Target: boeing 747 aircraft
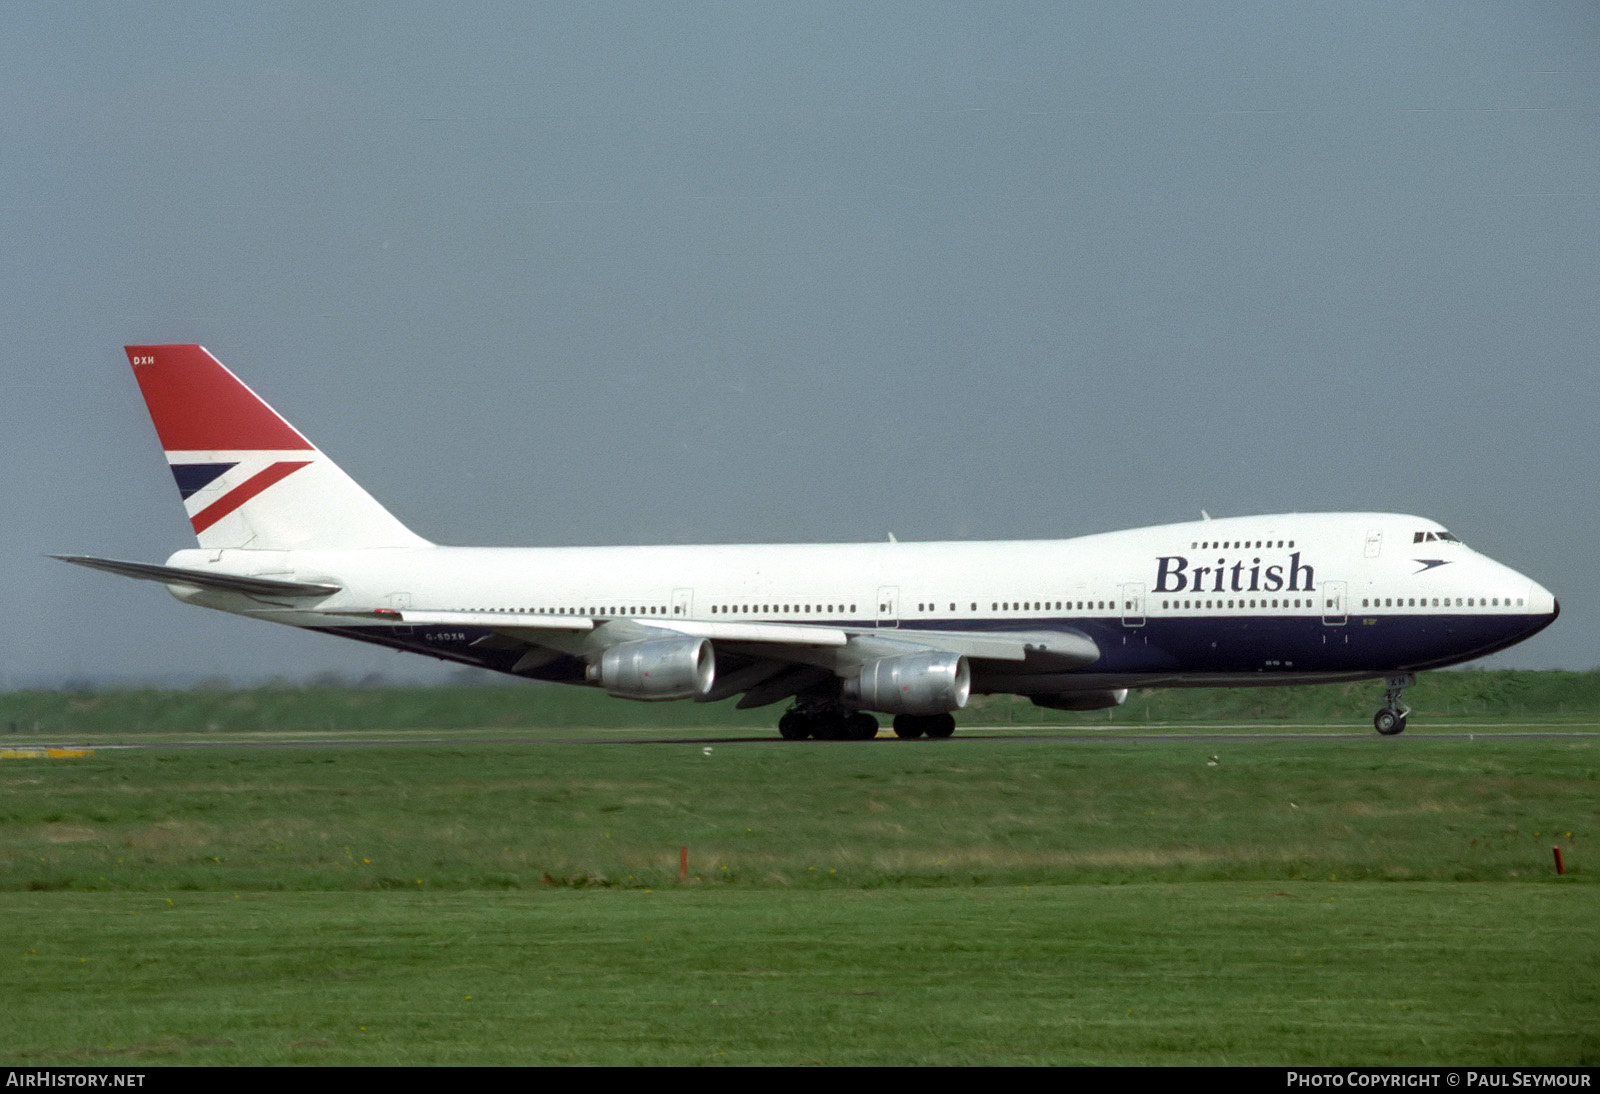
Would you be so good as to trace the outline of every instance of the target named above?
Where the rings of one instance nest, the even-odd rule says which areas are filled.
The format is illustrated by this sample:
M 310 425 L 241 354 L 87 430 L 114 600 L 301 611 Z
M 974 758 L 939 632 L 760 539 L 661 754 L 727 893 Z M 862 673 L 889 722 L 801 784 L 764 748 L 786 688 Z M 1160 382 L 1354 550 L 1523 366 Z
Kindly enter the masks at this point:
M 479 549 L 436 545 L 411 532 L 200 345 L 127 346 L 129 358 L 199 544 L 155 564 L 63 555 L 62 560 L 160 584 L 185 602 L 545 681 L 597 687 L 623 699 L 712 701 L 738 696 L 743 709 L 789 701 L 777 727 L 784 738 L 863 739 L 877 735 L 875 712 L 890 714 L 898 737 L 947 737 L 972 693 L 1013 693 L 1049 709 L 1086 710 L 1120 705 L 1131 688 L 1307 684 L 1383 678 L 1387 692 L 1373 724 L 1382 735 L 1403 732 L 1408 713 L 1401 696 L 1416 672 L 1477 659 L 1528 638 L 1554 621 L 1560 609 L 1548 589 L 1470 548 L 1433 520 L 1383 513 L 1282 514 L 1209 520 L 1047 541 Z

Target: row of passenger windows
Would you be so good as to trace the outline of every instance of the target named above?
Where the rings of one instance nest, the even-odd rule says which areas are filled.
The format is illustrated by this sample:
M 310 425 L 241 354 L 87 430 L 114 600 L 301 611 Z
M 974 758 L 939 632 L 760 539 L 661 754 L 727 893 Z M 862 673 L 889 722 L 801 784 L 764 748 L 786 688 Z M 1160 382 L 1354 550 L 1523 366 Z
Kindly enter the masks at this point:
M 664 605 L 631 605 L 617 608 L 553 606 L 526 608 L 471 608 L 462 610 L 487 613 L 521 613 L 559 615 L 635 617 L 669 614 Z M 816 614 L 829 616 L 846 612 L 855 614 L 857 604 L 822 604 L 721 604 L 710 607 L 711 614 L 805 615 Z M 1232 599 L 1162 600 L 1162 610 L 1182 610 L 1224 608 L 1312 608 L 1317 602 L 1310 598 L 1238 598 Z M 1117 601 L 1063 601 L 1009 601 L 991 602 L 990 610 L 997 612 L 1030 611 L 1118 611 Z M 1413 598 L 1363 598 L 1361 608 L 1398 607 L 1451 607 L 1451 597 Z M 1512 598 L 1456 597 L 1453 607 L 1512 606 Z M 934 602 L 918 602 L 916 611 L 925 613 L 939 610 Z M 1125 600 L 1120 603 L 1123 611 L 1138 610 L 1138 601 Z M 674 606 L 670 614 L 683 615 L 682 606 Z M 891 612 L 892 605 L 882 604 L 879 612 Z M 978 602 L 970 602 L 970 611 L 978 612 Z M 1516 598 L 1515 606 L 1524 607 L 1524 598 Z M 958 611 L 956 603 L 950 601 L 948 611 Z M 1327 606 L 1338 611 L 1336 603 Z
M 1245 540 L 1243 541 L 1197 541 L 1191 543 L 1191 550 L 1257 549 L 1264 548 L 1271 549 L 1287 547 L 1291 549 L 1295 547 L 1295 540 L 1278 540 L 1275 544 L 1273 540 L 1258 541 Z
M 810 614 L 814 611 L 819 614 L 832 614 L 846 611 L 846 604 L 821 605 L 762 604 L 758 605 L 717 605 L 710 608 L 711 614 Z M 1115 602 L 1101 601 L 1069 601 L 991 602 L 991 611 L 1062 610 L 1116 610 Z M 918 602 L 915 610 L 920 613 L 932 613 L 940 610 L 935 602 Z M 881 614 L 893 613 L 893 605 L 884 601 L 877 606 Z M 956 602 L 948 602 L 948 611 L 952 613 L 960 611 Z M 979 609 L 979 602 L 969 602 L 969 610 L 976 613 Z M 858 607 L 853 603 L 848 605 L 848 613 L 855 613 Z M 1132 601 L 1124 603 L 1124 607 L 1133 608 Z
M 711 614 L 796 614 L 805 615 L 814 613 L 828 615 L 847 611 L 844 603 L 831 604 L 727 604 L 713 605 L 710 609 Z M 848 613 L 855 613 L 857 609 L 856 604 L 848 604 Z
M 631 617 L 669 614 L 666 606 L 632 605 L 620 607 L 586 606 L 544 606 L 523 608 L 503 607 L 476 607 L 457 610 L 490 614 L 514 614 L 518 613 L 602 617 Z M 720 604 L 709 607 L 710 614 L 731 615 L 822 615 L 853 614 L 857 612 L 857 604 L 840 602 L 823 604 Z M 1116 601 L 1071 601 L 991 602 L 991 611 L 1100 610 L 1116 610 Z M 918 602 L 918 612 L 933 612 L 939 610 L 934 602 Z M 892 612 L 892 604 L 879 604 L 880 613 Z M 670 614 L 680 615 L 685 611 L 682 607 L 672 607 Z M 978 602 L 970 602 L 970 612 L 979 611 Z M 1123 609 L 1135 608 L 1133 601 L 1124 601 Z M 957 612 L 958 605 L 951 601 L 948 611 Z
M 1372 598 L 1370 607 L 1452 607 L 1451 598 L 1431 598 L 1424 597 L 1420 598 Z M 1454 607 L 1463 607 L 1512 606 L 1512 597 L 1499 598 L 1468 597 L 1464 599 L 1459 597 L 1454 600 Z M 1514 606 L 1523 607 L 1524 598 L 1517 598 Z M 1367 599 L 1363 599 L 1362 608 L 1370 606 Z
M 1048 601 L 1033 601 L 1031 602 L 991 602 L 991 611 L 1010 611 L 1073 610 L 1082 611 L 1116 609 L 1115 602 L 1101 601 L 1077 601 L 1074 608 L 1074 601 L 1066 601 L 1064 609 L 1061 601 L 1052 602 Z M 1126 609 L 1132 606 L 1132 601 L 1123 603 Z
M 1051 610 L 1084 611 L 1115 609 L 1115 601 L 1068 601 L 1051 601 L 991 602 L 991 611 L 1047 611 Z M 939 610 L 934 602 L 918 602 L 917 612 L 934 612 Z M 969 610 L 976 613 L 979 609 L 978 602 L 970 602 Z M 956 603 L 952 602 L 947 606 L 950 612 L 959 611 Z M 1133 602 L 1126 602 L 1124 607 L 1131 607 Z
M 1311 598 L 1241 599 L 1233 599 L 1161 601 L 1163 610 L 1227 608 L 1280 608 L 1299 608 L 1311 608 L 1319 604 Z M 1450 598 L 1428 598 L 1366 598 L 1362 600 L 1362 608 L 1397 607 L 1452 607 Z M 1454 599 L 1454 607 L 1512 607 L 1512 598 L 1495 598 L 1470 597 Z M 1331 600 L 1324 605 L 1330 611 L 1339 612 L 1338 600 Z M 1523 598 L 1517 598 L 1514 605 L 1521 607 L 1524 603 Z
M 1188 609 L 1232 608 L 1236 607 L 1241 608 L 1280 608 L 1280 599 L 1282 608 L 1300 608 L 1313 606 L 1313 601 L 1308 598 L 1293 598 L 1253 599 L 1241 599 L 1162 601 L 1163 610 L 1175 609 L 1179 610 Z

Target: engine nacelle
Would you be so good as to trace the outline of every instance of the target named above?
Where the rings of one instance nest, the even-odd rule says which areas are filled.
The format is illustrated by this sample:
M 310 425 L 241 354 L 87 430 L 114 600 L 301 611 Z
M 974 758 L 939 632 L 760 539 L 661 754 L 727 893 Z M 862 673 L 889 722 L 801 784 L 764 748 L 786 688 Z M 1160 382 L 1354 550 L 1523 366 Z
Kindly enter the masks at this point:
M 603 651 L 598 662 L 589 665 L 587 676 L 614 696 L 642 700 L 666 700 L 696 698 L 709 692 L 715 676 L 714 652 L 710 641 L 703 638 L 683 637 L 641 640 L 618 644 Z
M 1033 695 L 1028 697 L 1034 705 L 1046 708 L 1070 711 L 1084 711 L 1110 708 L 1123 705 L 1128 695 L 1128 688 L 1079 691 L 1048 695 Z
M 964 656 L 945 651 L 880 659 L 863 665 L 857 673 L 844 681 L 844 696 L 866 708 L 890 713 L 923 714 L 945 713 L 963 708 L 970 694 L 970 669 Z

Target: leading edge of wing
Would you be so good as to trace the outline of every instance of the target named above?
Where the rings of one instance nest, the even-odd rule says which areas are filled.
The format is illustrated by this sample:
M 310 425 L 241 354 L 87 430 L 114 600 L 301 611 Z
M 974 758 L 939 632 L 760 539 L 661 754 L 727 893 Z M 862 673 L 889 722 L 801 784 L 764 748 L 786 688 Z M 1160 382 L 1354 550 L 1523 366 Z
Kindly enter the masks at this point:
M 1023 661 L 1044 659 L 1061 668 L 1092 664 L 1100 658 L 1100 650 L 1090 637 L 1075 630 L 983 632 L 901 628 L 845 627 L 776 623 L 745 623 L 641 619 L 634 622 L 718 641 L 796 646 L 852 647 L 861 657 L 898 656 L 915 649 L 937 650 L 981 660 Z
M 538 632 L 588 632 L 608 624 L 625 622 L 638 627 L 739 644 L 838 648 L 880 640 L 893 644 L 897 653 L 913 646 L 988 660 L 1025 661 L 1032 655 L 1061 663 L 1063 667 L 1092 664 L 1101 654 L 1091 638 L 1075 631 L 979 632 L 827 626 L 808 624 L 665 619 L 651 616 L 596 620 L 592 617 L 508 612 L 448 612 L 381 609 L 376 616 L 404 624 L 484 627 L 525 642 L 538 644 Z
M 382 619 L 412 625 L 467 626 L 488 628 L 525 641 L 537 642 L 537 632 L 588 632 L 609 624 L 625 623 L 636 625 L 627 632 L 635 635 L 636 627 L 725 641 L 823 646 L 845 646 L 849 637 L 842 629 L 795 624 L 675 621 L 649 616 L 596 619 L 592 617 L 510 612 L 452 612 L 380 609 L 374 614 Z

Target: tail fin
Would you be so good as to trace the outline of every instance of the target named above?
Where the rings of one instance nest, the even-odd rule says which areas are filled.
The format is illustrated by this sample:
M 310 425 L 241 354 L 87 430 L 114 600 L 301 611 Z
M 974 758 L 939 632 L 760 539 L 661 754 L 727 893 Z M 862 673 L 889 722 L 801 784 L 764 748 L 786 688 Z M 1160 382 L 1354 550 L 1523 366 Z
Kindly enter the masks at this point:
M 270 549 L 427 546 L 200 345 L 127 346 L 125 348 L 201 547 Z

